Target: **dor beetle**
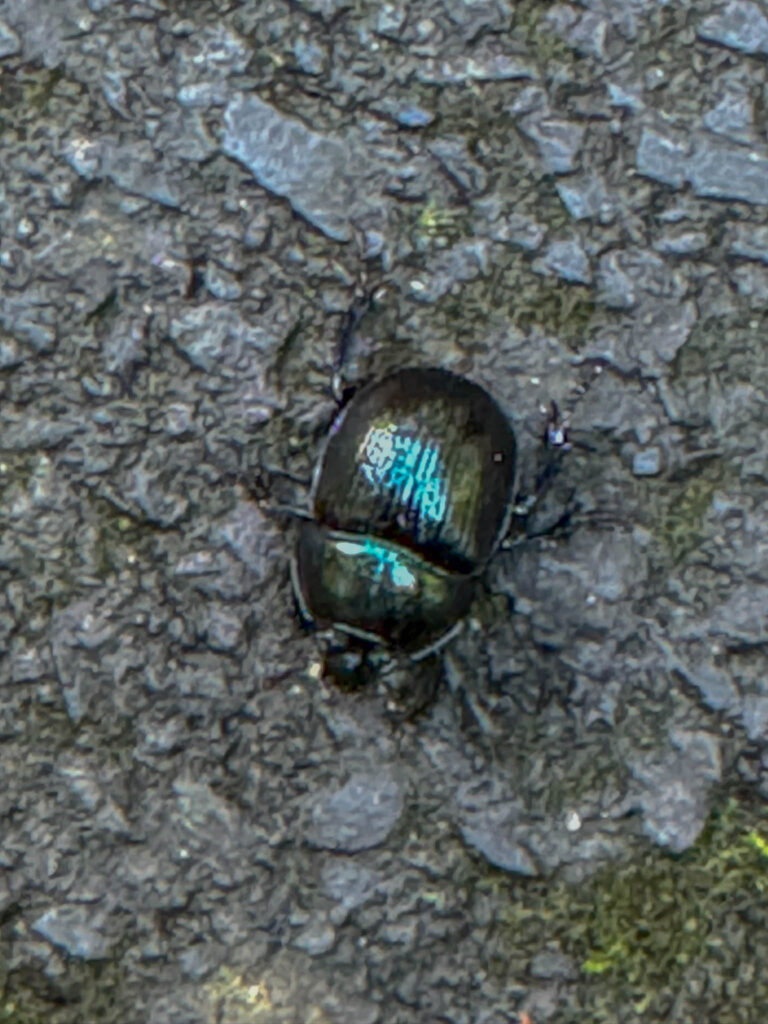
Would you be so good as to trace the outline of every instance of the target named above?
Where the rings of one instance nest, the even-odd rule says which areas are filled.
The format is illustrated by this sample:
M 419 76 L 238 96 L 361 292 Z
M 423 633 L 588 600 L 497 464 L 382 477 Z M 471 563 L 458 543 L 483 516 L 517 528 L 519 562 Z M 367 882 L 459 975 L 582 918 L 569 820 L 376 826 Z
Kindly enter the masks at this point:
M 314 474 L 310 496 L 312 517 L 301 520 L 292 571 L 295 593 L 303 616 L 317 625 L 342 631 L 357 648 L 393 647 L 416 661 L 437 649 L 470 608 L 476 582 L 507 530 L 516 491 L 516 443 L 513 431 L 496 402 L 480 386 L 441 368 L 408 368 L 394 372 L 358 391 L 334 421 Z

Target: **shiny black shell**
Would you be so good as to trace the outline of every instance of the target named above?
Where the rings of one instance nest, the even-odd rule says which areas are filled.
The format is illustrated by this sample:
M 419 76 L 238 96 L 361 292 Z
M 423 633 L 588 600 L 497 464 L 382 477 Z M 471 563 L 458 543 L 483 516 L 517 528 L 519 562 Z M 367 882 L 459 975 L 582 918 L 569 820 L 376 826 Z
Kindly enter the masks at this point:
M 294 569 L 298 600 L 305 614 L 319 624 L 332 625 L 351 634 L 414 652 L 430 648 L 470 609 L 476 579 L 505 533 L 515 488 L 516 444 L 512 429 L 494 400 L 479 386 L 446 370 L 410 368 L 398 371 L 360 390 L 335 420 L 315 474 L 311 497 L 313 519 L 301 523 Z

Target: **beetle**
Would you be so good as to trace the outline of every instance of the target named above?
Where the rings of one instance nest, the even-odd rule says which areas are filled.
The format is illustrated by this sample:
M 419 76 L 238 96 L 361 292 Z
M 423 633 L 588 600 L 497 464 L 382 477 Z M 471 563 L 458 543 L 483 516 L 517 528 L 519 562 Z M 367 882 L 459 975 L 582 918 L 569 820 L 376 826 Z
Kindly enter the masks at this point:
M 358 391 L 334 420 L 317 464 L 310 489 L 310 515 L 300 520 L 297 544 L 291 567 L 294 590 L 302 618 L 318 627 L 330 627 L 347 638 L 330 650 L 337 655 L 331 674 L 359 681 L 366 652 L 388 650 L 406 655 L 411 662 L 420 661 L 443 645 L 470 608 L 479 577 L 505 537 L 514 508 L 517 483 L 517 444 L 511 425 L 493 398 L 480 386 L 443 368 L 400 368 Z

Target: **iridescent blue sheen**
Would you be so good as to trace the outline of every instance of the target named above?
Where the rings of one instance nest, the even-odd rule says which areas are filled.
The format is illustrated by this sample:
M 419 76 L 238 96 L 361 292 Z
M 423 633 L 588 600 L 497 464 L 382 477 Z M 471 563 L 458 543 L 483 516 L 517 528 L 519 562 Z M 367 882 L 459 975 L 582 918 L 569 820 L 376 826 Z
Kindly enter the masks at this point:
M 383 427 L 377 425 L 369 430 L 359 454 L 359 469 L 378 494 L 390 496 L 394 504 L 413 509 L 418 519 L 426 519 L 438 524 L 444 520 L 447 504 L 447 476 L 437 443 L 427 443 L 391 423 Z
M 341 553 L 349 557 L 364 556 L 372 567 L 372 580 L 380 579 L 386 570 L 390 581 L 396 588 L 413 590 L 417 584 L 417 577 L 405 563 L 405 552 L 401 553 L 392 547 L 378 542 L 372 538 L 367 537 L 359 541 L 346 540 L 337 542 L 336 546 Z

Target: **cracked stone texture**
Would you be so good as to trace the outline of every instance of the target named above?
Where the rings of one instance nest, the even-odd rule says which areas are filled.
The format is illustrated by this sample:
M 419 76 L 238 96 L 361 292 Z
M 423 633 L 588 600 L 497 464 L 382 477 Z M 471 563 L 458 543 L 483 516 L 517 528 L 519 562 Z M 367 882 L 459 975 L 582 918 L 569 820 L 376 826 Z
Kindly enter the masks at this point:
M 766 426 L 768 295 L 767 13 L 761 3 L 460 0 L 349 4 L 336 0 L 175 4 L 162 0 L 0 0 L 0 669 L 3 779 L 0 896 L 5 987 L 0 1009 L 26 1020 L 145 1022 L 479 1022 L 637 1020 L 639 995 L 580 969 L 586 951 L 558 930 L 542 902 L 539 948 L 519 948 L 505 931 L 506 909 L 548 879 L 584 887 L 603 871 L 690 849 L 727 793 L 768 800 L 768 543 Z M 519 435 L 522 491 L 534 486 L 545 412 L 553 399 L 571 421 L 573 447 L 536 521 L 554 521 L 573 490 L 578 507 L 566 535 L 519 541 L 496 558 L 468 623 L 443 656 L 443 683 L 433 704 L 413 722 L 392 721 L 378 688 L 343 694 L 318 678 L 318 644 L 297 622 L 288 574 L 292 526 L 268 513 L 268 505 L 302 506 L 318 449 L 335 409 L 330 385 L 344 316 L 362 290 L 378 296 L 348 345 L 344 375 L 354 384 L 401 365 L 439 364 L 470 376 L 495 394 Z M 719 1019 L 762 1023 L 767 992 L 727 956 L 702 988 L 693 963 L 654 1007 L 682 1024 Z M 737 922 L 758 968 L 768 957 L 764 929 Z

